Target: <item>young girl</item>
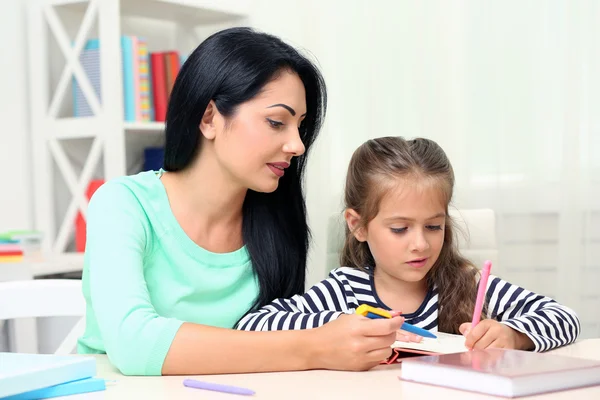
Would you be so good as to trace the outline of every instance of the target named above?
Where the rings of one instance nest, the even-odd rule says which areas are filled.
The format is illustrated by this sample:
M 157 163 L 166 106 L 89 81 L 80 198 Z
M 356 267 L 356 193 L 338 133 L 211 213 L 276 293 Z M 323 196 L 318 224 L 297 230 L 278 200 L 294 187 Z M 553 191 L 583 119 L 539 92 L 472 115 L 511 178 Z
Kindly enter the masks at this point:
M 257 311 L 246 315 L 237 326 L 240 330 L 277 330 L 314 328 L 353 313 L 360 303 L 389 310 L 400 310 L 407 323 L 432 331 L 465 334 L 467 347 L 481 349 L 492 347 L 544 351 L 574 342 L 580 333 L 580 322 L 573 311 L 550 298 L 534 293 L 493 276 L 488 279 L 486 305 L 480 322 L 474 329 L 470 329 L 478 282 L 478 270 L 458 252 L 448 208 L 453 193 L 454 177 L 451 165 L 443 150 L 433 141 L 425 139 L 405 140 L 399 137 L 385 137 L 368 141 L 356 150 L 349 165 L 345 193 L 347 236 L 341 257 L 342 267 L 331 272 L 329 278 L 312 287 L 307 293 L 287 299 L 279 299 Z

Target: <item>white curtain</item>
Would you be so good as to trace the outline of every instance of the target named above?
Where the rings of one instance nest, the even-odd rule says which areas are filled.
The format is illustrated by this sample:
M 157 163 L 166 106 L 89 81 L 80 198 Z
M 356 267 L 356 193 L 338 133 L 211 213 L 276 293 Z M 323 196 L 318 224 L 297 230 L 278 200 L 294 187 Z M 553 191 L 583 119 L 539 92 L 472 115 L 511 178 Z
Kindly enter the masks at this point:
M 354 149 L 367 138 L 389 135 L 430 137 L 442 145 L 452 160 L 457 178 L 455 206 L 461 208 L 491 208 L 496 211 L 499 260 L 493 272 L 514 283 L 553 297 L 576 310 L 582 321 L 582 337 L 600 337 L 600 124 L 600 3 L 593 0 L 523 1 L 363 1 L 352 2 L 315 0 L 274 10 L 264 0 L 254 16 L 258 26 L 310 50 L 325 73 L 330 95 L 326 127 L 312 157 L 307 181 L 309 214 L 315 238 L 309 283 L 322 278 L 325 252 L 326 217 L 341 208 L 340 200 L 347 164 Z

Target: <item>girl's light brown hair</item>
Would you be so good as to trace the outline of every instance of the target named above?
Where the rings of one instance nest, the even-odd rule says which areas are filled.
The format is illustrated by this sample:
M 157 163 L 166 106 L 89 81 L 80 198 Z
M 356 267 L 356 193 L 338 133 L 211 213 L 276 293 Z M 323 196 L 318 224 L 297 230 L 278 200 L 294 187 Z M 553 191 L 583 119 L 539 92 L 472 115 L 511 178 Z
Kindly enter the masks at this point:
M 435 184 L 439 189 L 444 201 L 446 215 L 444 241 L 439 257 L 426 277 L 429 287 L 437 287 L 439 299 L 438 328 L 441 332 L 459 333 L 460 323 L 471 321 L 476 298 L 477 286 L 476 276 L 478 272 L 471 262 L 460 255 L 456 243 L 454 223 L 448 213 L 448 207 L 452 198 L 454 183 L 454 175 L 452 166 L 445 153 L 439 145 L 431 140 L 421 138 L 406 140 L 401 137 L 383 137 L 367 141 L 354 152 L 349 165 L 345 188 L 345 208 L 355 210 L 361 217 L 356 229 L 364 228 L 378 214 L 381 201 L 390 190 L 408 180 L 417 184 Z M 366 267 L 372 270 L 377 267 L 366 242 L 359 242 L 346 225 L 346 240 L 341 255 L 341 265 L 362 269 Z

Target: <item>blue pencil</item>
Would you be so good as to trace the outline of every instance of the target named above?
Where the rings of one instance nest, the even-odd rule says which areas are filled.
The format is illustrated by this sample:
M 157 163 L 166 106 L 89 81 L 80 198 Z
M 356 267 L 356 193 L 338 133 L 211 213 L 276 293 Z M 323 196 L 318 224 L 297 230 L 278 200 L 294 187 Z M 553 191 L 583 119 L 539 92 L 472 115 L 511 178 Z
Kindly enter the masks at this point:
M 437 338 L 437 336 L 430 332 L 426 330 L 412 325 L 405 322 L 404 322 L 400 329 L 402 330 L 419 335 L 424 337 L 433 338 Z M 368 312 L 366 316 L 371 319 L 372 319 L 387 318 L 373 313 L 372 312 Z
M 365 316 L 371 319 L 390 318 L 391 314 L 387 311 L 363 304 L 359 306 L 356 310 L 357 314 Z M 433 338 L 437 338 L 437 336 L 430 332 L 426 330 L 412 325 L 405 322 L 401 327 L 401 331 L 402 330 L 419 335 L 424 337 Z

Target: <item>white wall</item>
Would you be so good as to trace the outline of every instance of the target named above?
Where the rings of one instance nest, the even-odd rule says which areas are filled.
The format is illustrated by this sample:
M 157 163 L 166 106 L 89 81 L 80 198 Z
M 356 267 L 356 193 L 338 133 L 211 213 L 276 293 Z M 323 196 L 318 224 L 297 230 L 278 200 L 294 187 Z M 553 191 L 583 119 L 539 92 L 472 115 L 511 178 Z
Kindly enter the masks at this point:
M 600 232 L 595 223 L 600 212 L 600 114 L 599 54 L 596 47 L 600 40 L 600 3 L 588 0 L 549 2 L 482 2 L 474 0 L 440 1 L 299 1 L 276 5 L 266 0 L 258 1 L 253 16 L 254 25 L 309 49 L 319 60 L 329 88 L 330 99 L 326 127 L 311 160 L 307 184 L 309 216 L 316 240 L 309 283 L 323 277 L 326 222 L 323 217 L 340 209 L 340 197 L 348 161 L 355 148 L 369 138 L 390 135 L 430 137 L 440 143 L 452 161 L 457 179 L 455 204 L 459 207 L 488 207 L 497 210 L 500 261 L 494 270 L 501 276 L 523 286 L 554 297 L 577 310 L 582 319 L 584 337 L 600 335 L 600 320 L 596 311 L 600 303 L 600 289 L 587 284 L 600 275 L 597 255 L 600 250 Z
M 26 54 L 25 2 L 18 0 L 3 0 L 0 10 L 0 50 L 2 55 L 0 63 L 0 119 L 2 123 L 0 130 L 0 166 L 2 173 L 0 180 L 0 232 L 12 229 L 29 229 L 32 225 L 32 207 L 31 194 L 30 163 L 26 160 L 30 157 L 29 144 L 27 111 Z

